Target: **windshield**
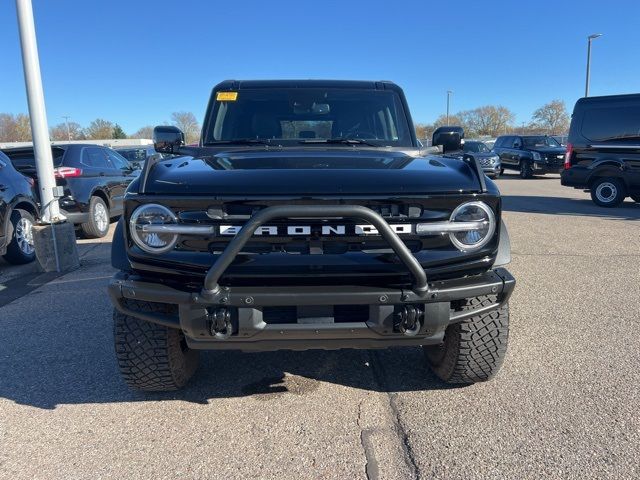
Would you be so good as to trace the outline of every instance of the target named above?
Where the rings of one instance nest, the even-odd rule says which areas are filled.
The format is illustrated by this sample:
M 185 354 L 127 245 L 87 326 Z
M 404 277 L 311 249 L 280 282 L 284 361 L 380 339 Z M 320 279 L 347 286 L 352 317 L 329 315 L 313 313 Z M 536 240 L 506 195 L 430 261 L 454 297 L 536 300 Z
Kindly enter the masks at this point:
M 467 152 L 478 153 L 486 153 L 490 152 L 490 150 L 484 143 L 480 142 L 465 142 L 464 146 L 463 147 L 463 151 Z
M 547 147 L 562 147 L 556 140 L 551 137 L 545 136 L 533 136 L 531 137 L 523 137 L 524 147 L 528 148 Z
M 209 117 L 203 144 L 214 144 L 218 142 L 231 143 L 235 141 L 262 141 L 275 144 L 322 143 L 338 139 L 364 140 L 370 145 L 410 147 L 412 143 L 407 120 L 397 92 L 359 89 L 279 88 L 275 89 L 244 89 L 237 92 L 217 92 L 214 105 Z

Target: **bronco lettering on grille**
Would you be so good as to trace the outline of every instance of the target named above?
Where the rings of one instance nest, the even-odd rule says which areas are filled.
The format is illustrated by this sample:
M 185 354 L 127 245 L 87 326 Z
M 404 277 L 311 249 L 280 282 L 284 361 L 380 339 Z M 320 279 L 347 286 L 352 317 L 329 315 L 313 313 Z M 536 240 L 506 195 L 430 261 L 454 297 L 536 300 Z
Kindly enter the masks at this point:
M 279 226 L 262 226 L 257 228 L 254 235 L 265 236 L 308 236 L 316 234 L 323 236 L 365 235 L 378 235 L 377 229 L 371 225 L 365 224 L 360 225 L 301 225 Z M 242 227 L 237 225 L 219 225 L 219 234 L 226 236 L 233 236 L 237 235 Z M 413 230 L 412 224 L 393 224 L 389 226 L 396 234 L 411 234 Z

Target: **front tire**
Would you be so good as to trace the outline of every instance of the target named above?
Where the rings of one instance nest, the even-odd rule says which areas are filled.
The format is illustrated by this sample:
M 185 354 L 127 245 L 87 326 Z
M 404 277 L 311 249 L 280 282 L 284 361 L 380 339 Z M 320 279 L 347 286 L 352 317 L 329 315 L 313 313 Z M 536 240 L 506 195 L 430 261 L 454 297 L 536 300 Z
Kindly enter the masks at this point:
M 533 177 L 533 171 L 531 166 L 531 162 L 528 160 L 524 159 L 520 161 L 520 177 L 524 179 L 529 179 Z
M 188 348 L 181 330 L 167 327 L 125 315 L 115 309 L 113 314 L 115 350 L 118 364 L 121 374 L 128 386 L 136 390 L 149 391 L 170 391 L 179 389 L 186 385 L 197 369 L 199 357 L 197 351 Z M 165 311 L 166 305 L 144 302 L 135 302 L 137 308 L 152 312 Z
M 439 378 L 448 383 L 459 384 L 469 384 L 486 381 L 495 376 L 503 364 L 507 349 L 509 328 L 509 318 L 508 303 L 500 308 L 448 326 L 445 332 L 444 343 L 440 345 L 423 347 L 427 361 L 432 370 Z M 464 308 L 478 308 L 495 302 L 495 297 L 483 296 L 468 299 Z
M 595 180 L 590 189 L 591 198 L 595 204 L 604 207 L 617 207 L 623 202 L 626 195 L 626 188 L 623 182 L 619 178 L 611 177 L 603 177 Z
M 15 209 L 11 214 L 10 220 L 13 227 L 13 233 L 5 254 L 3 258 L 8 262 L 16 265 L 30 263 L 35 259 L 35 250 L 33 242 L 33 238 L 32 229 L 35 222 L 34 218 L 29 212 L 19 209 Z
M 89 205 L 89 219 L 87 222 L 80 225 L 81 231 L 86 238 L 101 238 L 107 235 L 110 223 L 109 209 L 103 199 L 97 196 L 92 196 Z

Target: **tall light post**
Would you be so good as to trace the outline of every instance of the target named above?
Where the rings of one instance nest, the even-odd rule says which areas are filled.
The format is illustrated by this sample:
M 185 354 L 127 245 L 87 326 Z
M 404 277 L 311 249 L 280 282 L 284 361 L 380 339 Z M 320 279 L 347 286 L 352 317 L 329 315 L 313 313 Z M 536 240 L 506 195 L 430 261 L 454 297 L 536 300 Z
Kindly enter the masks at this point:
M 599 33 L 593 34 L 588 36 L 587 62 L 586 69 L 586 80 L 585 93 L 585 97 L 589 97 L 590 77 L 590 71 L 591 49 L 591 44 L 593 40 L 603 35 L 604 34 Z
M 447 98 L 446 117 L 446 124 L 448 127 L 449 123 L 450 105 L 450 97 L 453 92 L 454 91 L 448 90 L 447 93 Z
M 80 267 L 73 224 L 67 222 L 59 207 L 58 199 L 61 195 L 61 188 L 56 185 L 50 140 L 47 122 L 32 6 L 31 0 L 16 0 L 16 6 L 23 65 L 33 143 L 41 209 L 40 222 L 44 225 L 34 225 L 32 231 L 36 256 L 44 272 L 56 271 L 61 272 Z
M 70 116 L 62 116 L 62 118 L 64 118 L 66 123 L 66 127 L 67 131 L 68 141 L 71 141 L 70 130 L 69 124 L 69 120 Z

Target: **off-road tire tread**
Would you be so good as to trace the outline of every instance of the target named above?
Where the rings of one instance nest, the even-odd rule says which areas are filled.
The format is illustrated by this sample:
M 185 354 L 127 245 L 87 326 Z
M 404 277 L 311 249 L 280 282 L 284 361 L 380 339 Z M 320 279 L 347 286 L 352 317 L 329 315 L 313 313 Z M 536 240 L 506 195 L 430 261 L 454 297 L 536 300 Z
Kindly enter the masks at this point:
M 449 326 L 445 334 L 445 342 L 443 346 L 430 346 L 424 347 L 428 363 L 435 374 L 445 382 L 457 384 L 468 384 L 486 381 L 494 377 L 502 366 L 507 350 L 509 327 L 509 318 L 508 303 L 498 309 L 479 315 Z M 496 302 L 496 296 L 482 296 L 469 299 L 461 310 L 476 309 Z M 441 350 L 438 358 L 437 351 L 444 348 L 444 357 Z
M 125 315 L 114 308 L 113 318 L 114 322 L 114 337 L 117 362 L 122 376 L 126 383 L 132 388 L 145 391 L 167 391 L 176 390 L 184 386 L 194 374 L 198 364 L 198 352 L 193 350 L 183 351 L 181 347 L 182 334 L 180 330 L 171 328 L 142 320 L 134 317 Z M 136 304 L 136 309 L 149 312 L 166 312 L 167 305 L 150 302 L 128 301 Z

